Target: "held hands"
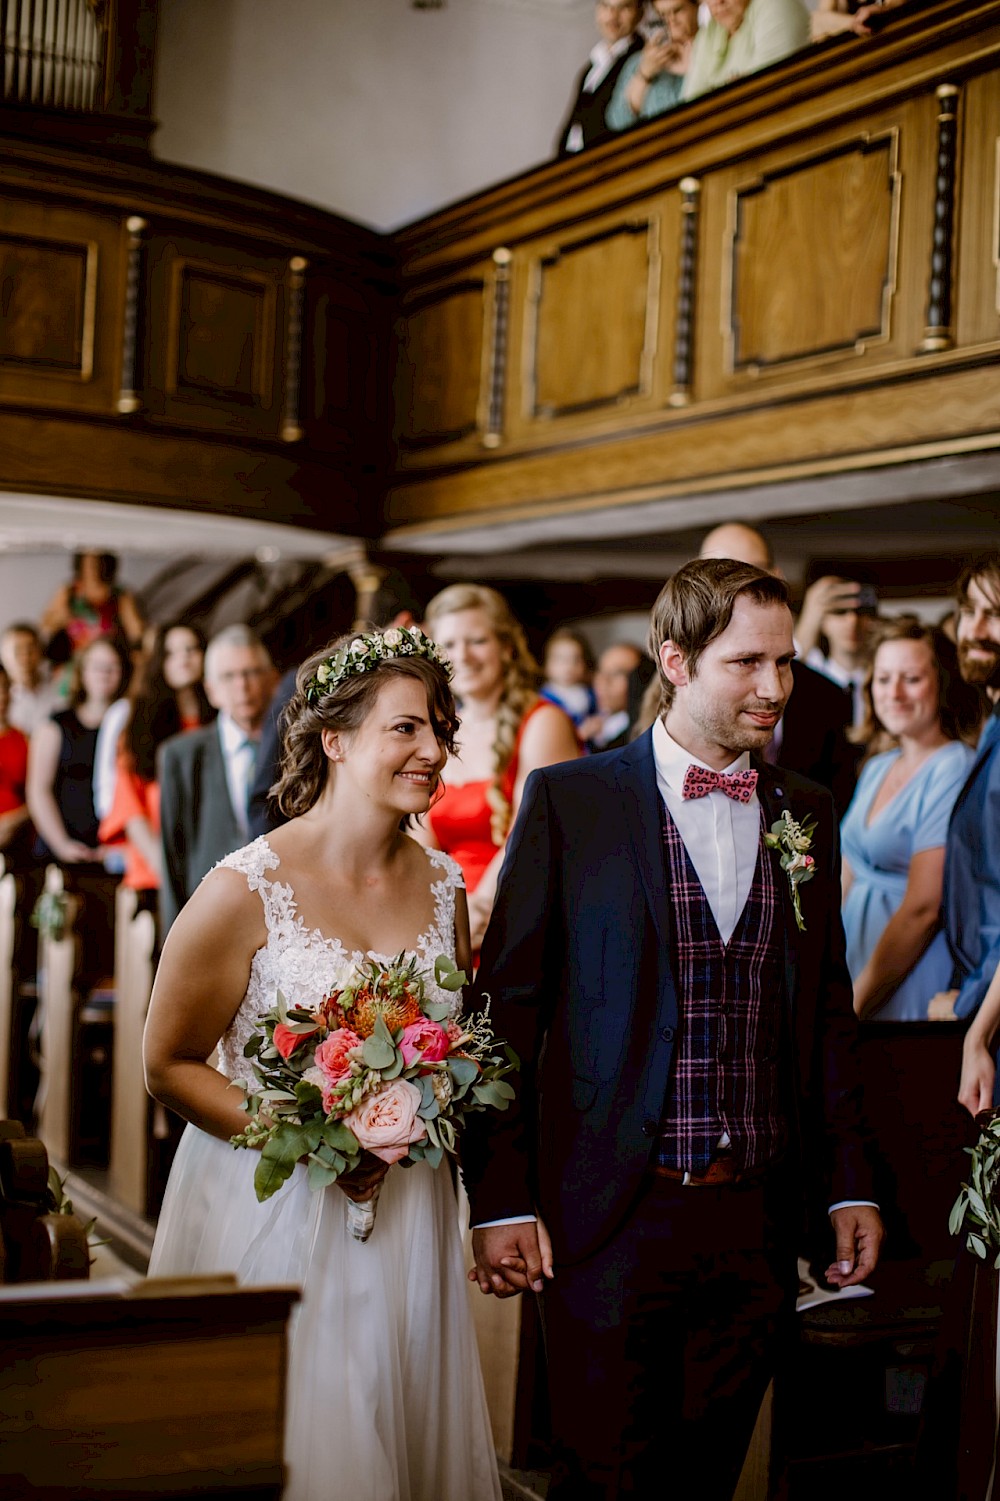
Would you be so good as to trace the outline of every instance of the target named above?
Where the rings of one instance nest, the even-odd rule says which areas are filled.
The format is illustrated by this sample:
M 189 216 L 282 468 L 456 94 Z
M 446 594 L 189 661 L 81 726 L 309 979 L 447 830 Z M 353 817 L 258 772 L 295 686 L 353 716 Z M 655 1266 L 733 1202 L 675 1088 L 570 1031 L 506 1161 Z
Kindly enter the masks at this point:
M 530 1289 L 536 1293 L 543 1291 L 545 1278 L 551 1279 L 554 1275 L 551 1242 L 544 1225 L 540 1219 L 536 1221 L 484 1227 L 473 1230 L 472 1242 L 475 1264 L 468 1273 L 468 1281 L 477 1282 L 483 1294 L 492 1294 L 499 1298 L 506 1298 Z
M 850 1287 L 864 1282 L 876 1266 L 885 1232 L 878 1210 L 868 1205 L 849 1205 L 834 1210 L 830 1216 L 836 1236 L 836 1259 L 825 1272 L 825 1279 L 830 1285 L 840 1288 Z
M 668 69 L 677 56 L 677 51 L 667 32 L 661 32 L 648 40 L 643 49 L 638 68 L 639 73 L 644 82 L 650 83 L 660 74 Z

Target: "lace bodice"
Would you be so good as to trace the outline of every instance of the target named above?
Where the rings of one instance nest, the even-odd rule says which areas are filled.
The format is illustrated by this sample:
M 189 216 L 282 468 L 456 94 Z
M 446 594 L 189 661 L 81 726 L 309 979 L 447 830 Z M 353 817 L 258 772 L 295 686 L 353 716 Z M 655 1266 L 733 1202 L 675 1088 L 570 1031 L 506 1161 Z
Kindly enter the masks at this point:
M 280 864 L 265 835 L 220 861 L 219 866 L 244 873 L 250 890 L 260 893 L 268 936 L 265 944 L 254 953 L 247 992 L 235 1016 L 218 1044 L 218 1067 L 229 1079 L 244 1079 L 252 1090 L 257 1087 L 243 1051 L 261 1016 L 273 1007 L 279 988 L 289 1005 L 314 1006 L 342 983 L 365 954 L 349 951 L 340 940 L 306 928 L 298 914 L 292 887 L 269 876 Z M 441 851 L 426 850 L 430 864 L 441 872 L 441 879 L 433 882 L 434 917 L 412 951 L 432 970 L 426 984 L 429 996 L 449 1004 L 454 1015 L 461 1009 L 461 994 L 441 990 L 433 981 L 433 961 L 440 953 L 455 958 L 454 918 L 456 889 L 464 885 L 459 865 Z M 389 961 L 396 956 L 369 951 L 367 957 Z

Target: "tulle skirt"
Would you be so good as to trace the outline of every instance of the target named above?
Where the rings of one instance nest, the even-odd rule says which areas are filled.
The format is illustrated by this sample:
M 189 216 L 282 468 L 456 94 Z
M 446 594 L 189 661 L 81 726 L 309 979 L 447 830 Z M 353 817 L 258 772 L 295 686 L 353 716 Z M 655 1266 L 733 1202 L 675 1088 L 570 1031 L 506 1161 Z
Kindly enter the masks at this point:
M 188 1126 L 182 1139 L 167 1188 L 150 1265 L 150 1275 L 169 1276 L 232 1272 L 245 1284 L 296 1284 L 303 1292 L 291 1325 L 285 1453 L 288 1477 L 283 1501 L 498 1501 L 501 1496 L 466 1287 L 455 1194 L 447 1169 L 392 1167 L 383 1183 L 374 1231 L 366 1244 L 353 1240 L 346 1226 L 346 1197 L 335 1187 L 311 1193 L 303 1166 L 268 1203 L 258 1204 L 251 1181 L 259 1157 Z

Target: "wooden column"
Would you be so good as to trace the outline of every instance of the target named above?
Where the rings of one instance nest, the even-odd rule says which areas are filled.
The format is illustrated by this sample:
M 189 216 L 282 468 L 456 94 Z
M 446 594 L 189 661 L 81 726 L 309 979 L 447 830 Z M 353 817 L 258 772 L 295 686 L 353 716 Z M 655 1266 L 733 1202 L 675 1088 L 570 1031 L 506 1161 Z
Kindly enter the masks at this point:
M 117 406 L 120 413 L 127 415 L 135 412 L 140 408 L 138 358 L 138 321 L 142 264 L 142 237 L 147 227 L 147 221 L 139 216 L 129 216 L 125 225 L 128 235 L 126 266 L 126 282 L 121 355 L 120 388 Z
M 289 262 L 285 374 L 285 400 L 281 436 L 284 442 L 298 442 L 304 437 L 301 419 L 301 379 L 303 315 L 305 296 L 305 274 L 309 262 L 301 256 L 295 256 Z
M 684 177 L 679 185 L 682 196 L 682 223 L 680 253 L 678 263 L 677 297 L 673 365 L 673 389 L 668 403 L 673 407 L 685 406 L 690 402 L 692 391 L 696 279 L 701 183 L 693 177 Z
M 934 215 L 925 333 L 919 348 L 919 353 L 931 353 L 950 349 L 955 345 L 952 318 L 959 91 L 957 85 L 941 84 L 935 92 L 939 103 Z
M 503 440 L 506 362 L 509 319 L 511 251 L 502 246 L 493 252 L 494 273 L 493 286 L 492 321 L 488 355 L 488 382 L 486 420 L 481 444 L 487 448 L 497 448 Z
M 66 896 L 68 906 L 65 930 L 59 935 L 40 930 L 38 950 L 39 1004 L 42 1010 L 41 1031 L 42 1076 L 37 1104 L 38 1133 L 52 1159 L 64 1169 L 70 1162 L 72 1129 L 71 1114 L 74 1021 L 76 1001 L 73 982 L 76 968 L 75 899 Z M 63 877 L 58 867 L 50 866 L 46 874 L 45 892 L 52 896 L 64 895 Z

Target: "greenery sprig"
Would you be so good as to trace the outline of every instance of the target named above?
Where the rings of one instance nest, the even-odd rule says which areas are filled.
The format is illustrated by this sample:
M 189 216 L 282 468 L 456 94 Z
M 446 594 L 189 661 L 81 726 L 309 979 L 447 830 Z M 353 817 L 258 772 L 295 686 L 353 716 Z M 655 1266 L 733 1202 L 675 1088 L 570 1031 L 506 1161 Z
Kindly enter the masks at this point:
M 964 1183 L 950 1214 L 949 1229 L 954 1236 L 965 1232 L 967 1248 L 982 1261 L 994 1254 L 994 1266 L 1000 1270 L 1000 1111 L 996 1111 L 984 1127 L 976 1146 L 964 1149 L 971 1158 L 971 1170 L 968 1182 Z

